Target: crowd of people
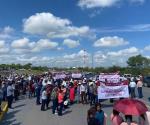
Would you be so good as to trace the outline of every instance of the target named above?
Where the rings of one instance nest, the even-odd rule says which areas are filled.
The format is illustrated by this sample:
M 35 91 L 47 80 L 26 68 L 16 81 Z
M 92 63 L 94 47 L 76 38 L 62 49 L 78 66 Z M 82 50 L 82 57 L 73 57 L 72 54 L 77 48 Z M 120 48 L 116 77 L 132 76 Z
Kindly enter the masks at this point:
M 57 114 L 61 116 L 62 114 L 63 109 L 67 108 L 69 104 L 72 105 L 76 102 L 79 103 L 86 104 L 90 103 L 90 105 L 94 105 L 98 102 L 97 89 L 98 84 L 95 84 L 95 81 L 91 80 L 87 80 L 86 78 L 78 80 L 77 79 L 75 80 L 71 78 L 63 79 L 54 79 L 51 74 L 45 74 L 34 76 L 36 75 L 23 75 L 13 74 L 7 77 L 0 77 L 0 102 L 4 101 L 8 101 L 8 107 L 12 109 L 12 105 L 13 101 L 17 101 L 19 99 L 20 95 L 22 95 L 29 98 L 29 99 L 35 97 L 36 99 L 36 103 L 37 105 L 41 105 L 41 111 L 44 111 L 50 108 L 49 107 L 50 102 L 52 102 L 52 112 L 53 114 Z
M 76 103 L 80 103 L 84 105 L 89 103 L 91 107 L 88 111 L 87 116 L 87 121 L 88 125 L 106 125 L 106 122 L 108 118 L 106 114 L 102 109 L 101 102 L 102 101 L 98 99 L 97 87 L 100 86 L 101 82 L 99 80 L 95 79 L 88 79 L 84 78 L 80 79 L 74 79 L 70 78 L 64 79 L 54 79 L 52 74 L 50 73 L 46 73 L 48 74 L 36 75 L 38 76 L 32 75 L 24 75 L 12 74 L 8 77 L 4 77 L 0 76 L 0 106 L 2 101 L 8 101 L 8 107 L 13 109 L 12 105 L 13 101 L 17 101 L 20 97 L 22 95 L 30 99 L 34 97 L 35 99 L 36 97 L 36 105 L 41 105 L 40 110 L 43 111 L 48 110 L 50 107 L 50 103 L 51 101 L 52 113 L 59 116 L 63 116 L 63 111 L 67 109 L 69 105 L 73 105 L 76 101 Z M 143 84 L 141 79 L 136 79 L 131 78 L 130 80 L 125 79 L 128 81 L 129 88 L 129 92 L 131 96 L 131 98 L 135 98 L 136 97 L 135 90 L 137 87 L 138 93 L 138 97 L 141 98 L 143 97 L 142 88 Z M 132 116 L 125 116 L 125 120 L 121 117 L 119 112 L 113 110 L 113 112 L 110 118 L 112 123 L 112 125 L 126 125 L 126 123 L 132 122 Z M 150 125 L 148 124 L 143 122 L 146 121 L 146 118 L 143 113 L 142 119 L 140 125 Z M 113 99 L 110 99 L 110 102 L 113 102 Z M 0 110 L 1 112 L 1 107 Z

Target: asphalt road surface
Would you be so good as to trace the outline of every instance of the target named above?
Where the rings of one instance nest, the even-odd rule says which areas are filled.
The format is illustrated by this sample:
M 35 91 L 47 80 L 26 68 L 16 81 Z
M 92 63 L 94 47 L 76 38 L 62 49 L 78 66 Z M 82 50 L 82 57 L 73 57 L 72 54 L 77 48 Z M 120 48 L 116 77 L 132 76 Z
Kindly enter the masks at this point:
M 70 107 L 70 108 L 63 112 L 63 116 L 52 115 L 52 112 L 50 108 L 49 110 L 42 112 L 40 110 L 40 106 L 35 105 L 35 99 L 23 99 L 13 104 L 14 109 L 9 110 L 4 119 L 0 124 L 1 125 L 87 125 L 86 119 L 87 113 L 88 108 L 89 110 L 89 105 L 76 104 Z M 110 115 L 112 111 L 112 109 L 113 103 L 112 105 L 109 101 L 106 101 L 102 102 L 104 112 L 107 114 L 107 125 L 110 125 Z M 143 88 L 144 99 L 143 97 L 142 101 L 144 101 L 149 109 L 150 109 L 150 103 L 149 99 L 150 95 L 150 88 Z

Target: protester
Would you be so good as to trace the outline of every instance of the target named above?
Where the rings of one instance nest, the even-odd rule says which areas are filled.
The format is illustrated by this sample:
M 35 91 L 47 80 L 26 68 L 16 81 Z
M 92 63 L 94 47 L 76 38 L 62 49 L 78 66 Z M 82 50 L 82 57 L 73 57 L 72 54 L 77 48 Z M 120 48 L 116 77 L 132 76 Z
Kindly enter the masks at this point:
M 88 111 L 87 116 L 87 121 L 88 125 L 99 125 L 98 121 L 95 117 L 96 111 L 95 107 L 91 107 Z
M 42 98 L 41 96 L 42 102 L 41 107 L 41 111 L 45 111 L 45 109 L 47 98 L 46 87 L 44 87 L 42 91 Z
M 90 106 L 91 106 L 95 104 L 95 100 L 94 89 L 94 85 L 93 84 L 95 83 L 91 82 L 89 84 L 89 92 L 90 102 Z
M 47 99 L 46 104 L 47 110 L 49 108 L 49 104 L 51 100 L 51 94 L 53 87 L 52 88 L 52 84 L 49 80 L 48 83 L 46 87 Z
M 19 98 L 18 99 L 19 95 L 19 85 L 16 81 L 16 84 L 14 81 L 14 98 L 16 102 Z
M 53 114 L 57 114 L 56 111 L 56 110 L 58 106 L 58 100 L 57 96 L 58 92 L 57 94 L 58 90 L 58 88 L 56 86 L 52 91 L 51 95 L 52 103 L 52 112 Z
M 123 118 L 120 116 L 118 111 L 114 110 L 113 111 L 113 112 L 110 117 L 111 121 L 111 125 L 119 125 L 123 122 Z
M 141 115 L 139 118 L 139 125 L 150 125 L 150 112 L 148 110 L 146 113 Z
M 138 125 L 136 122 L 132 121 L 132 116 L 130 115 L 126 115 L 125 117 L 126 121 L 121 123 L 120 125 Z
M 13 82 L 9 81 L 7 89 L 7 98 L 8 104 L 8 108 L 12 108 L 13 98 L 14 93 L 14 89 L 12 85 L 12 83 Z
M 138 94 L 139 98 L 143 98 L 143 94 L 142 89 L 143 84 L 141 79 L 138 79 L 137 86 Z
M 71 106 L 74 102 L 75 96 L 75 89 L 73 85 L 74 84 L 71 84 L 70 88 L 69 97 Z
M 142 114 L 141 116 L 140 114 L 139 120 L 139 124 L 142 125 L 147 125 L 145 124 L 146 120 L 144 114 Z
M 64 94 L 61 88 L 62 87 L 59 87 L 58 94 L 58 115 L 61 116 L 62 116 L 62 112 L 63 108 L 64 104 L 63 106 L 64 102 Z
M 129 83 L 131 94 L 131 98 L 135 98 L 135 93 L 136 83 L 135 83 L 133 78 L 132 77 L 130 84 Z
M 81 95 L 80 97 L 81 94 L 80 93 L 81 81 L 79 81 L 77 88 L 77 103 L 80 103 L 81 101 Z
M 2 81 L 2 85 L 3 97 L 3 101 L 6 101 L 7 99 L 7 85 L 5 81 Z
M 2 87 L 2 83 L 0 83 L 0 114 L 2 110 L 1 108 L 1 104 L 3 99 L 3 94 Z
M 82 104 L 88 103 L 87 102 L 87 96 L 86 98 L 87 89 L 86 82 L 84 80 L 83 83 L 82 83 L 80 88 L 81 100 Z
M 145 114 L 145 125 L 150 125 L 150 111 L 147 111 Z
M 105 117 L 104 112 L 101 108 L 101 104 L 99 103 L 97 103 L 95 107 L 96 108 L 96 112 L 95 117 L 98 121 L 99 124 L 97 125 L 104 125 L 104 123 Z
M 40 94 L 42 87 L 42 86 L 40 82 L 39 82 L 35 90 L 36 92 L 36 103 L 37 105 L 41 104 L 40 101 L 41 92 Z

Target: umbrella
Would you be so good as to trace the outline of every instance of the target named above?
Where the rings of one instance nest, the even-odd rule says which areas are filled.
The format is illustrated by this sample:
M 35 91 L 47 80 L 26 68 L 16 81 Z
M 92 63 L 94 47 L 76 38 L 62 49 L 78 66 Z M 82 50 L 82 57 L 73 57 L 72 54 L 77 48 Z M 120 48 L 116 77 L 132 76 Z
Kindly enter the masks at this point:
M 115 108 L 113 109 L 126 115 L 128 115 L 139 116 L 143 114 L 147 111 L 148 111 L 148 109 L 144 103 L 138 100 L 134 99 L 124 99 L 120 100 L 115 103 L 113 108 Z

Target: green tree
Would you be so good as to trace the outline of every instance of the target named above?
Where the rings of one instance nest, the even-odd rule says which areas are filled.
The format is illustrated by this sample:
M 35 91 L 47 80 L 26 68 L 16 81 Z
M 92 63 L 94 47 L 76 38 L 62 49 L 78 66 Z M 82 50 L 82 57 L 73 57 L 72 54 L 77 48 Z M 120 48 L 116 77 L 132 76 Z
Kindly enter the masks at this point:
M 146 67 L 150 65 L 150 63 L 149 59 L 146 59 L 148 58 L 141 56 L 143 55 L 139 55 L 131 57 L 130 57 L 127 62 L 128 66 L 134 68 L 141 68 Z
M 28 63 L 23 66 L 25 70 L 26 69 L 31 69 L 32 64 L 30 63 Z

